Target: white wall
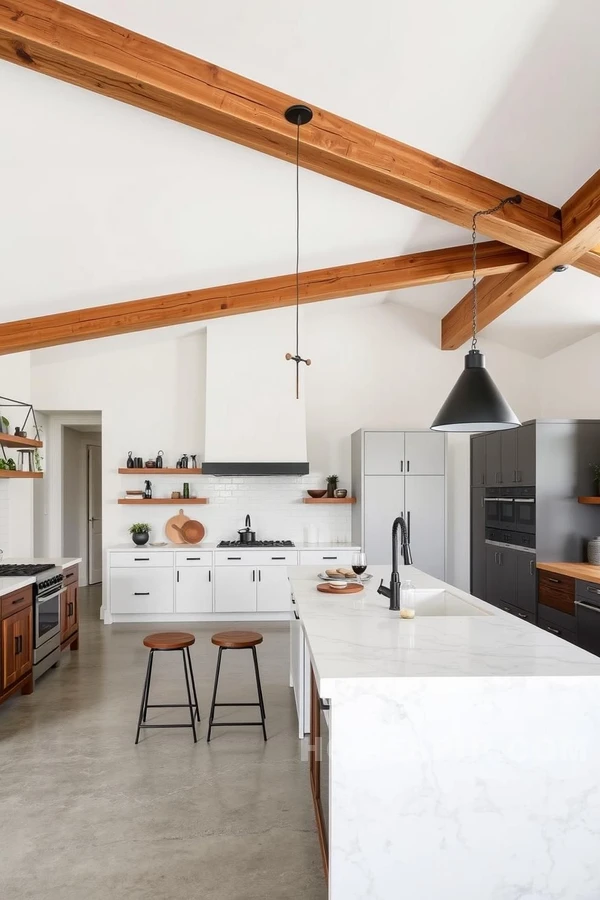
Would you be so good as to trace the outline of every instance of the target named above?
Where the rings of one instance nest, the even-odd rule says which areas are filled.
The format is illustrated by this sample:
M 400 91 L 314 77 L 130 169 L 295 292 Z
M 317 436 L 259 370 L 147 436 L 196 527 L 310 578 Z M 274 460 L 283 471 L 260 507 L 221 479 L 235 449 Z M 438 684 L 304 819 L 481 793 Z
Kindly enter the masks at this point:
M 600 418 L 600 400 L 598 396 L 598 390 L 600 383 L 600 333 L 597 333 L 540 361 L 539 417 L 566 418 Z
M 6 556 L 24 556 L 31 555 L 33 551 L 33 480 L 16 480 L 0 479 L 0 547 Z M 26 402 L 31 402 L 30 354 L 28 352 L 0 357 L 0 394 L 5 397 Z M 9 418 L 11 434 L 17 425 L 22 426 L 24 416 L 22 410 L 1 409 L 0 413 Z M 27 425 L 27 435 L 34 435 L 33 424 L 30 419 Z M 6 453 L 11 456 L 17 461 L 16 454 Z

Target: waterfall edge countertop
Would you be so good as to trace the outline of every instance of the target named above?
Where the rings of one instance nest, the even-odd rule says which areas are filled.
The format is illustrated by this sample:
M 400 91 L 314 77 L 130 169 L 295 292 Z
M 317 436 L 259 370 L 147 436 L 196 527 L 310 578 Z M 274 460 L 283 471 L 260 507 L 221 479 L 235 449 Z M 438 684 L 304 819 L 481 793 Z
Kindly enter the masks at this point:
M 391 570 L 384 566 L 370 566 L 368 570 L 373 576 L 362 593 L 336 596 L 317 592 L 318 566 L 289 567 L 295 604 L 306 636 L 321 697 L 332 698 L 345 680 L 364 681 L 364 685 L 378 693 L 377 679 L 512 676 L 600 676 L 600 658 L 490 605 L 411 566 L 401 567 L 401 578 L 412 580 L 416 588 L 433 592 L 430 600 L 449 612 L 445 615 L 419 615 L 418 600 L 415 619 L 401 619 L 398 613 L 389 611 L 387 599 L 376 592 L 382 577 L 387 584 Z
M 558 562 L 537 562 L 537 569 L 563 575 L 581 580 L 600 584 L 600 567 L 586 563 Z

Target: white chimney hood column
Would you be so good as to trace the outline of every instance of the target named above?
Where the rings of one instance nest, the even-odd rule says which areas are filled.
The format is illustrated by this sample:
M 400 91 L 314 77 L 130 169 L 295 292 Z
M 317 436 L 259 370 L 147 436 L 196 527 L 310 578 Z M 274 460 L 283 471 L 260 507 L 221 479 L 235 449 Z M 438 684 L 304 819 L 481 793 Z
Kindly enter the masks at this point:
M 296 365 L 285 359 L 285 352 L 294 350 L 293 314 L 291 308 L 226 318 L 207 324 L 206 430 L 205 459 L 209 463 L 307 463 L 306 419 L 303 390 L 298 401 L 295 396 Z

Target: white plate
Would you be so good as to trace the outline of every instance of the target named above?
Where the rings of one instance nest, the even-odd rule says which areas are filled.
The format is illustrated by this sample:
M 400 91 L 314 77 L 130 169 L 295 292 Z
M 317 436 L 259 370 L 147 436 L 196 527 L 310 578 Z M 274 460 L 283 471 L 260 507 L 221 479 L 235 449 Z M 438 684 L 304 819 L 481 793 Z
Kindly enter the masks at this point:
M 350 584 L 355 583 L 355 579 L 340 575 L 335 577 L 329 576 L 325 573 L 319 573 L 318 578 L 326 582 L 333 582 L 344 581 Z M 362 576 L 362 581 L 364 582 L 368 581 L 373 577 L 371 573 L 367 573 Z

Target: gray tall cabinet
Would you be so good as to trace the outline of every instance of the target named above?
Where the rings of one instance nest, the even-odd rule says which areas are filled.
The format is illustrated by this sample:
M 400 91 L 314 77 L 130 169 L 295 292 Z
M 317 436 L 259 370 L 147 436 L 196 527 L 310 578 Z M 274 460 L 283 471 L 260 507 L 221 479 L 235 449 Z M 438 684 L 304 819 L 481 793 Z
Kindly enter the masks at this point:
M 403 514 L 407 522 L 414 564 L 419 568 L 441 579 L 445 578 L 446 536 L 446 439 L 444 434 L 428 431 L 406 430 L 402 431 L 361 429 L 351 435 L 352 473 L 352 492 L 357 501 L 352 513 L 352 540 L 362 546 L 367 554 L 368 563 L 391 565 L 391 528 L 394 518 Z

